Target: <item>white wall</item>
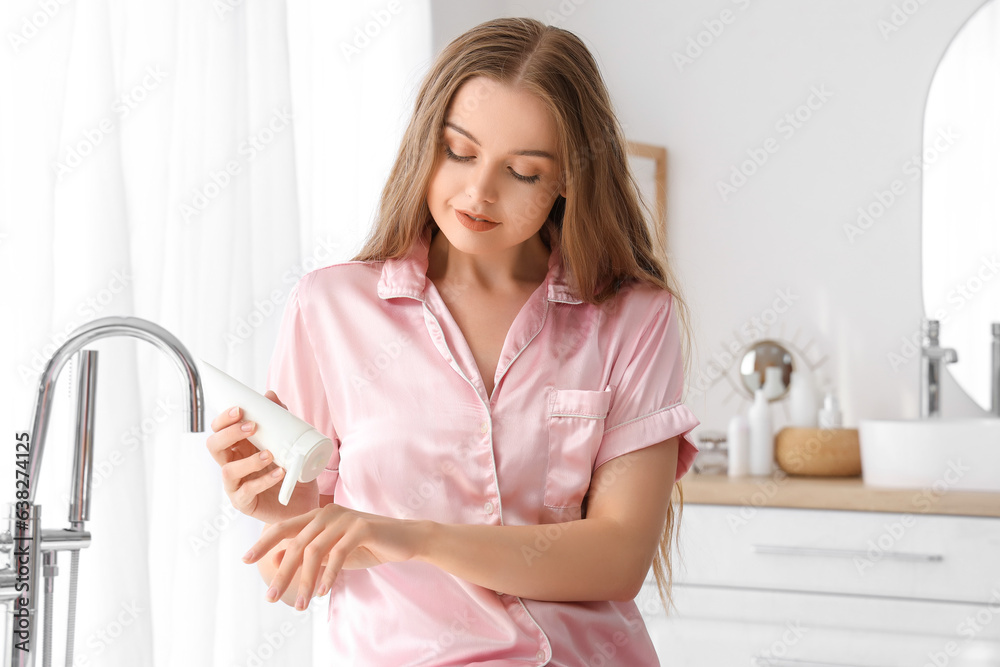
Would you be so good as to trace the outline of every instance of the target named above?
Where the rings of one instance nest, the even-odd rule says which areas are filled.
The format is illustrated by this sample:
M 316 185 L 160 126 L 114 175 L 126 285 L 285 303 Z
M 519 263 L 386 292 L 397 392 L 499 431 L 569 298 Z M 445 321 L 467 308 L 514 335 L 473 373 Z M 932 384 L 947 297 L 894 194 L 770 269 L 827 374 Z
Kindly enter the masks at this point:
M 801 359 L 816 370 L 820 385 L 837 387 L 847 427 L 864 418 L 910 418 L 919 416 L 919 365 L 916 357 L 904 358 L 904 339 L 919 333 L 924 310 L 921 292 L 921 180 L 909 178 L 922 150 L 922 120 L 926 96 L 936 66 L 953 35 L 984 0 L 923 1 L 913 0 L 846 0 L 821 2 L 737 0 L 650 2 L 580 0 L 474 3 L 434 0 L 434 50 L 479 21 L 499 15 L 529 15 L 577 33 L 596 55 L 629 138 L 668 147 L 668 247 L 694 316 L 696 355 L 692 364 L 689 404 L 707 429 L 725 429 L 730 417 L 750 402 L 735 391 L 735 367 L 700 393 L 695 387 L 710 380 L 718 361 L 759 337 L 779 337 L 804 350 Z M 898 178 L 903 186 L 883 216 L 850 241 L 844 229 Z M 717 187 L 752 150 L 760 150 L 773 138 L 767 161 L 724 201 Z M 946 373 L 941 404 L 945 415 L 983 414 Z M 815 90 L 828 91 L 828 99 L 813 98 L 809 117 L 792 133 L 776 123 L 808 101 Z M 680 67 L 674 61 L 698 35 L 706 45 L 693 61 Z M 782 315 L 769 311 L 783 292 L 795 297 Z M 770 327 L 753 334 L 752 318 L 776 316 Z M 703 22 L 717 19 L 729 12 L 712 37 Z M 774 412 L 778 428 L 786 420 L 784 405 Z M 889 354 L 905 359 L 893 368 Z M 887 31 L 895 14 L 900 27 Z

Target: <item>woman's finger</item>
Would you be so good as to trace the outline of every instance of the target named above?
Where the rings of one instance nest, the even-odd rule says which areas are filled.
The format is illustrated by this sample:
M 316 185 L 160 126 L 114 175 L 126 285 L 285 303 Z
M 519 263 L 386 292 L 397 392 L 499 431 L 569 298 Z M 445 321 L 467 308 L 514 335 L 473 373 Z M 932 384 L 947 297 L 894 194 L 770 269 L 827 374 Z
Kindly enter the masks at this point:
M 258 539 L 249 549 L 242 559 L 247 563 L 253 563 L 269 552 L 283 539 L 295 537 L 303 527 L 311 521 L 312 517 L 318 510 L 312 510 L 301 515 L 272 524 L 265 528 Z
M 237 445 L 249 436 L 256 432 L 256 424 L 252 422 L 235 422 L 214 434 L 207 439 L 206 444 L 214 460 L 221 466 L 237 458 L 238 449 Z M 243 426 L 250 426 L 250 431 L 244 430 Z
M 222 465 L 223 486 L 227 494 L 231 496 L 239 491 L 250 494 L 251 498 L 255 496 L 262 490 L 271 487 L 282 475 L 282 469 L 274 465 L 273 471 L 269 468 L 273 462 L 273 455 L 267 451 L 263 451 Z M 273 475 L 274 471 L 278 471 L 278 475 Z
M 237 406 L 221 413 L 215 417 L 211 423 L 211 427 L 214 432 L 216 432 L 240 420 L 242 413 L 242 409 Z M 231 414 L 233 410 L 237 414 Z
M 357 531 L 352 534 L 349 529 L 327 552 L 327 558 L 324 571 L 318 589 L 314 589 L 317 596 L 322 596 L 333 587 L 334 581 L 342 569 L 348 557 L 360 544 Z
M 327 523 L 325 530 L 315 537 L 304 550 L 298 587 L 296 607 L 300 611 L 305 609 L 321 584 L 320 577 L 332 579 L 341 568 L 348 554 L 352 552 L 356 545 L 356 541 L 340 527 Z M 329 575 L 332 569 L 333 575 Z M 321 572 L 325 565 L 325 570 Z
M 271 586 L 268 592 L 268 600 L 273 601 L 280 599 L 291 584 L 296 570 L 303 566 L 302 576 L 307 576 L 304 566 L 304 558 L 307 553 L 310 558 L 310 566 L 316 569 L 326 550 L 330 548 L 335 540 L 327 530 L 327 514 L 321 514 L 321 510 L 315 510 L 296 518 L 308 517 L 309 521 L 299 529 L 297 536 L 288 543 L 281 565 L 272 579 Z M 310 584 L 307 588 L 298 590 L 301 595 L 309 595 L 314 587 Z M 308 574 L 310 581 L 315 581 L 316 571 Z M 295 518 L 287 523 L 296 523 Z

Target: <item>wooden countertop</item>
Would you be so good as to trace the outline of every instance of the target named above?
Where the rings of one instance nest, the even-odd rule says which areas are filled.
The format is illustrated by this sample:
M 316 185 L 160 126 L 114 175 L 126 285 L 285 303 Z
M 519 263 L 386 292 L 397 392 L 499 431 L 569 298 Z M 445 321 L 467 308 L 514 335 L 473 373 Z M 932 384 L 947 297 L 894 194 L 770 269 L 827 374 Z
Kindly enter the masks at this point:
M 780 471 L 770 476 L 747 476 L 731 478 L 724 474 L 697 474 L 692 472 L 681 479 L 685 503 L 723 505 L 890 512 L 901 513 L 1000 517 L 1000 493 L 939 490 L 931 488 L 897 489 L 866 487 L 860 476 L 847 478 L 789 476 Z

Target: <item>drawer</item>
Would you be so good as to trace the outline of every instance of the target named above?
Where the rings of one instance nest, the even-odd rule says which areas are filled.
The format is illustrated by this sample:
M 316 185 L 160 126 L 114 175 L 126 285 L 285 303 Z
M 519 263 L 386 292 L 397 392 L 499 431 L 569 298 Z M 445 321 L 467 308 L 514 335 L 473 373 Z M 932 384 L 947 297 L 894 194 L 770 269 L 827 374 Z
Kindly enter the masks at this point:
M 1000 644 L 978 640 L 960 644 L 942 637 L 838 630 L 809 626 L 792 619 L 780 624 L 744 622 L 711 622 L 699 619 L 661 618 L 645 622 L 661 663 L 673 667 L 696 667 L 742 665 L 777 667 L 919 667 L 923 665 L 946 665 L 950 667 L 997 667 L 1000 663 Z
M 910 598 L 991 604 L 1000 609 L 1000 518 L 726 506 L 685 504 L 673 558 L 675 582 L 683 584 Z
M 939 644 L 953 639 L 960 645 L 971 645 L 971 641 L 985 641 L 1000 646 L 1000 604 L 977 604 L 890 598 L 847 596 L 837 594 L 756 590 L 752 589 L 674 584 L 674 607 L 669 616 L 665 615 L 654 582 L 645 584 L 635 601 L 640 612 L 647 621 L 665 618 L 741 624 L 745 622 L 780 626 L 791 620 L 810 628 L 935 637 Z

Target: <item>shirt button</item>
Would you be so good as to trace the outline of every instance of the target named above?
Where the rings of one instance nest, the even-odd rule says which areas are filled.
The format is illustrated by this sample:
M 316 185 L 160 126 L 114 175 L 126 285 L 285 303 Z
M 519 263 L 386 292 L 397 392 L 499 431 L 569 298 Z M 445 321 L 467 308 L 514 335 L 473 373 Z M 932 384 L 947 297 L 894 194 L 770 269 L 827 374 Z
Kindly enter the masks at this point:
M 544 660 L 545 656 L 545 652 L 543 650 L 539 650 L 536 654 L 536 658 L 539 660 Z
M 483 422 L 480 426 L 480 430 L 483 434 L 487 433 L 488 429 L 488 422 Z
M 484 511 L 488 514 L 492 514 L 494 509 L 492 502 L 487 501 L 484 505 Z

